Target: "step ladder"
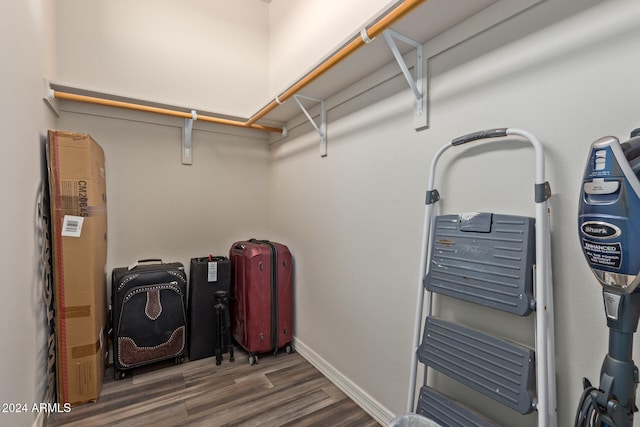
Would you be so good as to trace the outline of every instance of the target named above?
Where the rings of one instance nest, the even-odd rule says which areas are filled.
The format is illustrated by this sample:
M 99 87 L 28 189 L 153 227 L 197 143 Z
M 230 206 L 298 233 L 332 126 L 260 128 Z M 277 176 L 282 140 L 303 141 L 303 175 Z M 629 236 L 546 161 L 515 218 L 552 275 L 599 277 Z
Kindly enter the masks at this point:
M 523 415 L 538 412 L 538 427 L 557 427 L 554 330 L 550 245 L 550 232 L 547 202 L 551 190 L 545 180 L 543 147 L 534 135 L 521 129 L 501 128 L 477 132 L 457 138 L 443 146 L 435 155 L 431 165 L 426 201 L 420 272 L 414 330 L 408 405 L 408 411 L 422 415 L 444 426 L 499 426 L 486 415 L 465 405 L 429 386 L 427 381 L 431 368 Z M 507 137 L 525 138 L 534 146 L 536 160 L 535 195 L 535 218 L 482 212 L 462 214 L 437 215 L 439 194 L 434 185 L 436 165 L 443 153 L 449 149 L 474 141 Z M 470 302 L 519 316 L 535 315 L 535 348 L 530 348 L 483 331 L 433 316 L 433 293 Z M 415 405 L 418 362 L 424 364 L 424 379 Z

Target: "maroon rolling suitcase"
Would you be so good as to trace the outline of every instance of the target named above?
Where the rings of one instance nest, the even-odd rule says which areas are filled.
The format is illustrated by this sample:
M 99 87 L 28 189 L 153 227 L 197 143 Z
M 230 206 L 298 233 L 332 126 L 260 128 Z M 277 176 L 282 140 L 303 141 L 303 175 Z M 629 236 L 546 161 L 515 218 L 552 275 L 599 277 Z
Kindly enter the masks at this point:
M 231 247 L 229 256 L 232 268 L 231 304 L 231 328 L 233 337 L 249 354 L 249 361 L 251 365 L 257 362 L 257 353 L 274 352 L 284 347 L 287 353 L 291 352 L 293 314 L 292 313 L 292 257 L 288 247 L 280 243 L 251 239 L 252 240 L 235 242 Z

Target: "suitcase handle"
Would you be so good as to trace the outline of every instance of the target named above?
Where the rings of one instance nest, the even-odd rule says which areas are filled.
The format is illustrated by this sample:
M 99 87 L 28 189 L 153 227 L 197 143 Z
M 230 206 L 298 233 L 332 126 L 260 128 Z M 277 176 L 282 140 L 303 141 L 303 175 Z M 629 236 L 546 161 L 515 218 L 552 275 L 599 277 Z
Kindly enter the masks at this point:
M 236 253 L 240 253 L 245 249 L 246 245 L 243 243 L 238 243 L 236 244 L 235 244 L 233 249 L 234 249 Z M 248 239 L 246 242 L 257 244 L 267 243 L 270 241 L 266 240 L 260 240 L 253 238 Z
M 251 238 L 246 242 L 257 244 L 267 244 L 271 242 L 268 240 L 261 240 L 253 238 Z M 237 253 L 242 253 L 246 246 L 245 244 L 239 243 L 234 246 L 234 251 Z
M 142 259 L 137 261 L 138 264 L 143 263 L 151 263 L 153 262 L 158 263 L 162 263 L 162 259 L 158 258 L 149 258 L 147 259 Z
M 135 264 L 130 265 L 127 270 L 131 270 L 133 269 L 141 264 L 157 263 L 161 264 L 163 263 L 162 259 L 156 258 L 150 258 L 146 259 L 143 259 L 137 260 Z
M 204 257 L 192 258 L 191 261 L 194 262 L 222 262 L 228 260 L 228 257 L 220 255 L 214 256 L 215 255 L 210 255 L 206 257 Z

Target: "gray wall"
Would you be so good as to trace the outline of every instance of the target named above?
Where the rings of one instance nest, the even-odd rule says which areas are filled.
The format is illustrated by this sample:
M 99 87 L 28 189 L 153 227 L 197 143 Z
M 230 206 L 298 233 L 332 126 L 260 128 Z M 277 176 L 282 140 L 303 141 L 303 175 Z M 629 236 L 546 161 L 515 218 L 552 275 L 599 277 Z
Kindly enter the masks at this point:
M 193 0 L 177 2 L 169 0 L 141 0 L 133 3 L 125 0 L 116 0 L 106 3 L 99 0 L 56 0 L 57 82 L 114 94 L 234 115 L 245 115 L 255 112 L 268 94 L 268 11 L 267 3 L 254 0 L 237 0 L 232 2 L 221 0 Z
M 229 248 L 234 241 L 255 237 L 267 236 L 269 227 L 268 146 L 265 135 L 259 131 L 195 124 L 193 133 L 192 146 L 193 165 L 181 165 L 182 119 L 167 118 L 146 113 L 133 114 L 129 112 L 61 103 L 63 112 L 57 124 L 59 128 L 89 133 L 105 150 L 108 200 L 108 232 L 109 236 L 107 270 L 109 274 L 112 268 L 130 265 L 140 258 L 160 258 L 166 261 L 181 261 L 188 267 L 190 258 L 213 255 L 228 255 Z
M 0 377 L 0 403 L 27 403 L 27 413 L 0 413 L 0 425 L 31 426 L 38 413 L 31 412 L 31 404 L 42 402 L 46 387 L 47 339 L 46 309 L 44 305 L 41 260 L 41 246 L 43 231 L 40 227 L 37 206 L 44 169 L 44 144 L 47 129 L 53 125 L 54 117 L 42 101 L 42 78 L 55 70 L 54 15 L 53 5 L 46 1 L 35 0 L 27 2 L 3 2 L 0 6 L 0 51 L 2 55 L 0 90 L 3 94 L 0 103 L 0 126 L 2 130 L 2 154 L 0 158 L 0 190 L 3 202 L 0 217 L 0 269 L 3 273 L 0 303 L 0 336 L 3 342 L 0 354 L 0 364 L 3 368 Z
M 289 242 L 296 257 L 296 338 L 310 355 L 345 376 L 392 413 L 405 411 L 424 202 L 428 168 L 435 151 L 452 138 L 472 131 L 495 127 L 518 127 L 534 132 L 546 147 L 548 179 L 552 186 L 551 213 L 555 299 L 559 425 L 571 426 L 584 375 L 597 382 L 600 366 L 608 347 L 600 289 L 583 259 L 576 232 L 576 215 L 581 179 L 590 143 L 602 135 L 617 135 L 624 140 L 640 123 L 637 49 L 640 45 L 639 4 L 627 1 L 598 2 L 595 6 L 566 1 L 548 1 L 430 60 L 430 129 L 416 133 L 412 128 L 411 94 L 401 77 L 356 96 L 350 105 L 332 106 L 328 99 L 328 158 L 318 157 L 318 136 L 305 124 L 296 125 L 289 137 L 272 144 L 271 195 L 273 238 Z M 534 149 L 514 138 L 449 151 L 439 165 L 438 180 L 443 212 L 489 211 L 533 215 Z M 531 321 L 487 314 L 471 304 L 443 302 L 437 312 L 466 324 L 491 326 L 505 336 L 532 344 Z M 484 408 L 506 425 L 535 425 L 535 415 L 527 422 L 436 377 L 445 390 L 463 395 L 463 400 Z M 636 345 L 635 360 L 640 356 Z

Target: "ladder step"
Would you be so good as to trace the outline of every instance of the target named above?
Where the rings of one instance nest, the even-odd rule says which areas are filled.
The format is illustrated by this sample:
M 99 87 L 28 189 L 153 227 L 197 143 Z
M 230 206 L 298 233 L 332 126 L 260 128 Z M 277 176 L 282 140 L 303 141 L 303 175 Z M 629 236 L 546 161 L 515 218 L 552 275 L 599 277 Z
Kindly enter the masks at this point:
M 530 413 L 534 408 L 535 368 L 534 351 L 527 347 L 457 324 L 433 317 L 427 317 L 422 343 L 418 351 L 418 359 L 425 364 L 493 399 L 523 414 Z
M 535 219 L 527 217 L 486 213 L 442 215 L 436 218 L 432 254 L 430 262 L 429 273 L 425 279 L 425 286 L 427 290 L 523 316 L 531 313 L 533 305 L 533 265 L 535 261 Z
M 452 427 L 499 427 L 501 426 L 483 415 L 437 391 L 425 386 L 421 388 L 417 409 L 417 413 L 426 417 L 438 423 L 443 426 Z

